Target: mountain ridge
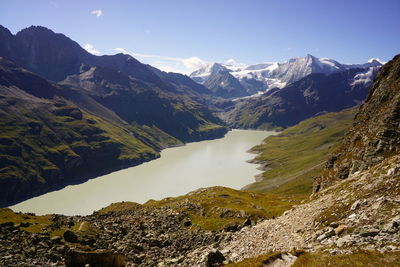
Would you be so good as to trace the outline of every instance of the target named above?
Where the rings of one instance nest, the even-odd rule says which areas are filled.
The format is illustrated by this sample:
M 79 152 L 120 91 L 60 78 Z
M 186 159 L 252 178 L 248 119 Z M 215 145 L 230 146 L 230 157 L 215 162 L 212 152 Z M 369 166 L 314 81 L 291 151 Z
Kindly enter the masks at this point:
M 216 74 L 221 71 L 227 71 L 241 83 L 246 89 L 248 95 L 254 94 L 258 92 L 265 92 L 274 88 L 282 88 L 307 76 L 314 73 L 320 73 L 328 75 L 338 72 L 346 71 L 354 68 L 363 69 L 368 72 L 370 68 L 376 69 L 382 66 L 382 63 L 376 59 L 371 59 L 369 62 L 361 64 L 342 64 L 334 60 L 327 58 L 318 58 L 309 54 L 302 58 L 293 58 L 283 63 L 273 62 L 250 65 L 236 65 L 217 63 L 212 63 L 200 69 L 193 72 L 189 76 L 194 80 L 202 84 L 206 84 L 207 80 L 213 79 Z M 238 96 L 226 94 L 225 98 L 237 97 Z

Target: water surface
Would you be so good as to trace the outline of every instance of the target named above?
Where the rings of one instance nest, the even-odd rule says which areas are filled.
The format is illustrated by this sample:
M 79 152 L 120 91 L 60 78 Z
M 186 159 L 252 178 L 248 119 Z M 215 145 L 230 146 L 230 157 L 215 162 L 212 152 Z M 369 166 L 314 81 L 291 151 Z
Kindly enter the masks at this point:
M 11 207 L 14 211 L 33 212 L 39 215 L 51 213 L 56 213 L 68 215 L 87 215 L 112 203 L 123 201 L 131 201 L 143 203 L 151 199 L 158 200 L 167 197 L 182 195 L 202 187 L 223 186 L 239 189 L 248 184 L 254 182 L 254 176 L 261 172 L 257 169 L 258 165 L 247 163 L 247 160 L 252 159 L 256 155 L 246 152 L 252 147 L 261 143 L 264 138 L 275 133 L 266 131 L 244 130 L 234 130 L 227 133 L 224 138 L 213 140 L 190 143 L 180 147 L 170 148 L 163 150 L 160 158 L 137 166 L 107 174 L 78 185 L 68 186 L 58 191 L 51 192 L 25 201 Z

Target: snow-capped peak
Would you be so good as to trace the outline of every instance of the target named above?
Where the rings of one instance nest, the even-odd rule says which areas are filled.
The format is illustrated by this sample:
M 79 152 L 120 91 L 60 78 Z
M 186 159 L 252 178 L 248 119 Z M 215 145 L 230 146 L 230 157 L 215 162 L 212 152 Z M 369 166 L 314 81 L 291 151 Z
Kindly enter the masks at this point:
M 307 53 L 306 57 L 294 58 L 282 63 L 270 62 L 250 65 L 238 64 L 234 59 L 229 60 L 224 63 L 213 63 L 194 72 L 189 76 L 197 82 L 203 83 L 212 75 L 221 71 L 227 71 L 239 81 L 245 88 L 254 88 L 249 90 L 257 91 L 261 90 L 265 91 L 272 88 L 277 87 L 282 88 L 288 84 L 299 80 L 312 73 L 321 73 L 327 75 L 340 71 L 357 68 L 364 69 L 366 73 L 364 77 L 358 77 L 359 82 L 369 80 L 365 77 L 370 77 L 371 68 L 377 69 L 385 63 L 376 58 L 370 59 L 367 63 L 361 64 L 342 64 L 330 58 L 319 58 Z
M 372 58 L 367 61 L 369 63 L 373 63 L 377 62 L 381 64 L 382 65 L 384 65 L 386 62 L 383 61 L 378 58 Z

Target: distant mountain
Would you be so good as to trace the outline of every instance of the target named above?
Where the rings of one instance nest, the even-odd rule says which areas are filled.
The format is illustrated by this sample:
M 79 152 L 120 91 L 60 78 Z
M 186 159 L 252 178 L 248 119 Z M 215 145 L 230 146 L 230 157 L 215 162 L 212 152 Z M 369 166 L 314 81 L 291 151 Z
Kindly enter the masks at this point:
M 219 70 L 213 74 L 204 82 L 204 86 L 211 90 L 215 96 L 226 98 L 239 97 L 248 95 L 246 90 L 239 81 L 226 70 Z
M 373 67 L 374 71 L 383 65 L 379 60 L 373 59 L 364 64 L 342 64 L 334 60 L 326 58 L 317 58 L 311 55 L 301 58 L 295 58 L 283 63 L 273 62 L 246 66 L 244 65 L 232 65 L 213 63 L 194 72 L 189 76 L 195 81 L 205 85 L 209 84 L 208 80 L 213 80 L 215 75 L 221 72 L 229 72 L 242 86 L 246 91 L 245 95 L 251 95 L 260 92 L 264 92 L 273 88 L 282 88 L 307 76 L 314 73 L 319 73 L 327 75 L 338 72 L 346 71 L 353 68 L 368 70 Z M 229 98 L 237 97 L 237 95 L 229 94 L 230 91 L 237 91 L 229 86 L 224 88 L 226 92 L 222 97 Z
M 44 27 L 38 26 L 32 26 L 22 30 L 13 36 L 10 31 L 0 25 L 0 36 L 3 44 L 0 47 L 0 55 L 13 61 L 19 65 L 49 80 L 58 81 L 65 79 L 68 75 L 81 73 L 80 72 L 82 66 L 99 66 L 112 68 L 125 73 L 135 78 L 156 83 L 160 80 L 155 74 L 144 65 L 129 55 L 120 54 L 109 56 L 96 56 L 89 53 L 81 47 L 74 41 L 62 34 L 54 32 Z
M 97 102 L 112 111 L 129 124 L 134 123 L 141 125 L 155 126 L 170 135 L 182 141 L 193 141 L 207 138 L 207 133 L 201 130 L 206 126 L 213 126 L 217 129 L 222 122 L 211 114 L 207 107 L 193 100 L 189 97 L 179 95 L 174 92 L 166 91 L 154 86 L 150 86 L 146 83 L 135 79 L 122 73 L 112 69 L 100 67 L 92 67 L 81 74 L 68 76 L 65 80 L 59 83 L 62 87 L 77 88 L 83 91 Z
M 371 68 L 366 71 L 363 69 L 352 68 L 347 70 L 326 75 L 321 73 L 317 73 L 311 74 L 281 89 L 277 88 L 270 90 L 258 97 L 244 99 L 237 101 L 234 107 L 225 114 L 225 118 L 233 127 L 246 128 L 285 128 L 295 124 L 303 120 L 324 112 L 330 112 L 339 111 L 345 108 L 354 106 L 363 101 L 373 80 L 379 69 Z

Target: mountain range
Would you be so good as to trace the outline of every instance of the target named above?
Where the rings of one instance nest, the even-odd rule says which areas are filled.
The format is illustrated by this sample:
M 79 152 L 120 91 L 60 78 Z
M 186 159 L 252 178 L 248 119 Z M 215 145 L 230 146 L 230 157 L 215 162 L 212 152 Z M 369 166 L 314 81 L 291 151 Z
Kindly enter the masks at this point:
M 187 142 L 222 137 L 228 129 L 225 125 L 204 103 L 211 92 L 202 85 L 196 83 L 187 76 L 175 73 L 166 73 L 138 61 L 129 55 L 121 54 L 110 56 L 95 56 L 87 52 L 76 43 L 62 34 L 55 33 L 45 27 L 33 26 L 21 31 L 14 35 L 6 28 L 0 26 L 0 111 L 2 115 L 0 121 L 2 129 L 0 136 L 0 205 L 8 205 L 36 195 L 115 170 L 139 164 L 159 156 L 159 151 L 165 147 L 178 145 Z
M 7 205 L 69 184 L 78 183 L 107 172 L 135 165 L 158 157 L 160 149 L 193 141 L 222 137 L 230 127 L 241 128 L 282 129 L 324 112 L 337 111 L 354 106 L 363 101 L 374 78 L 382 63 L 377 60 L 357 65 L 341 64 L 336 61 L 309 55 L 282 63 L 269 63 L 246 66 L 238 66 L 214 63 L 187 76 L 181 74 L 162 71 L 149 65 L 144 64 L 127 54 L 96 56 L 89 53 L 77 43 L 64 35 L 40 26 L 31 26 L 13 35 L 6 27 L 0 26 L 0 123 L 2 130 L 0 137 L 0 205 Z
M 328 75 L 353 69 L 358 69 L 358 76 L 353 78 L 356 81 L 362 79 L 372 79 L 371 74 L 381 67 L 383 63 L 377 59 L 372 59 L 363 64 L 342 64 L 334 60 L 326 58 L 318 58 L 311 55 L 308 55 L 303 58 L 294 58 L 283 63 L 273 62 L 251 65 L 237 65 L 217 63 L 211 63 L 204 67 L 193 72 L 190 76 L 195 81 L 208 87 L 215 95 L 227 98 L 232 98 L 240 96 L 247 96 L 277 88 L 282 88 L 307 76 L 316 73 Z

